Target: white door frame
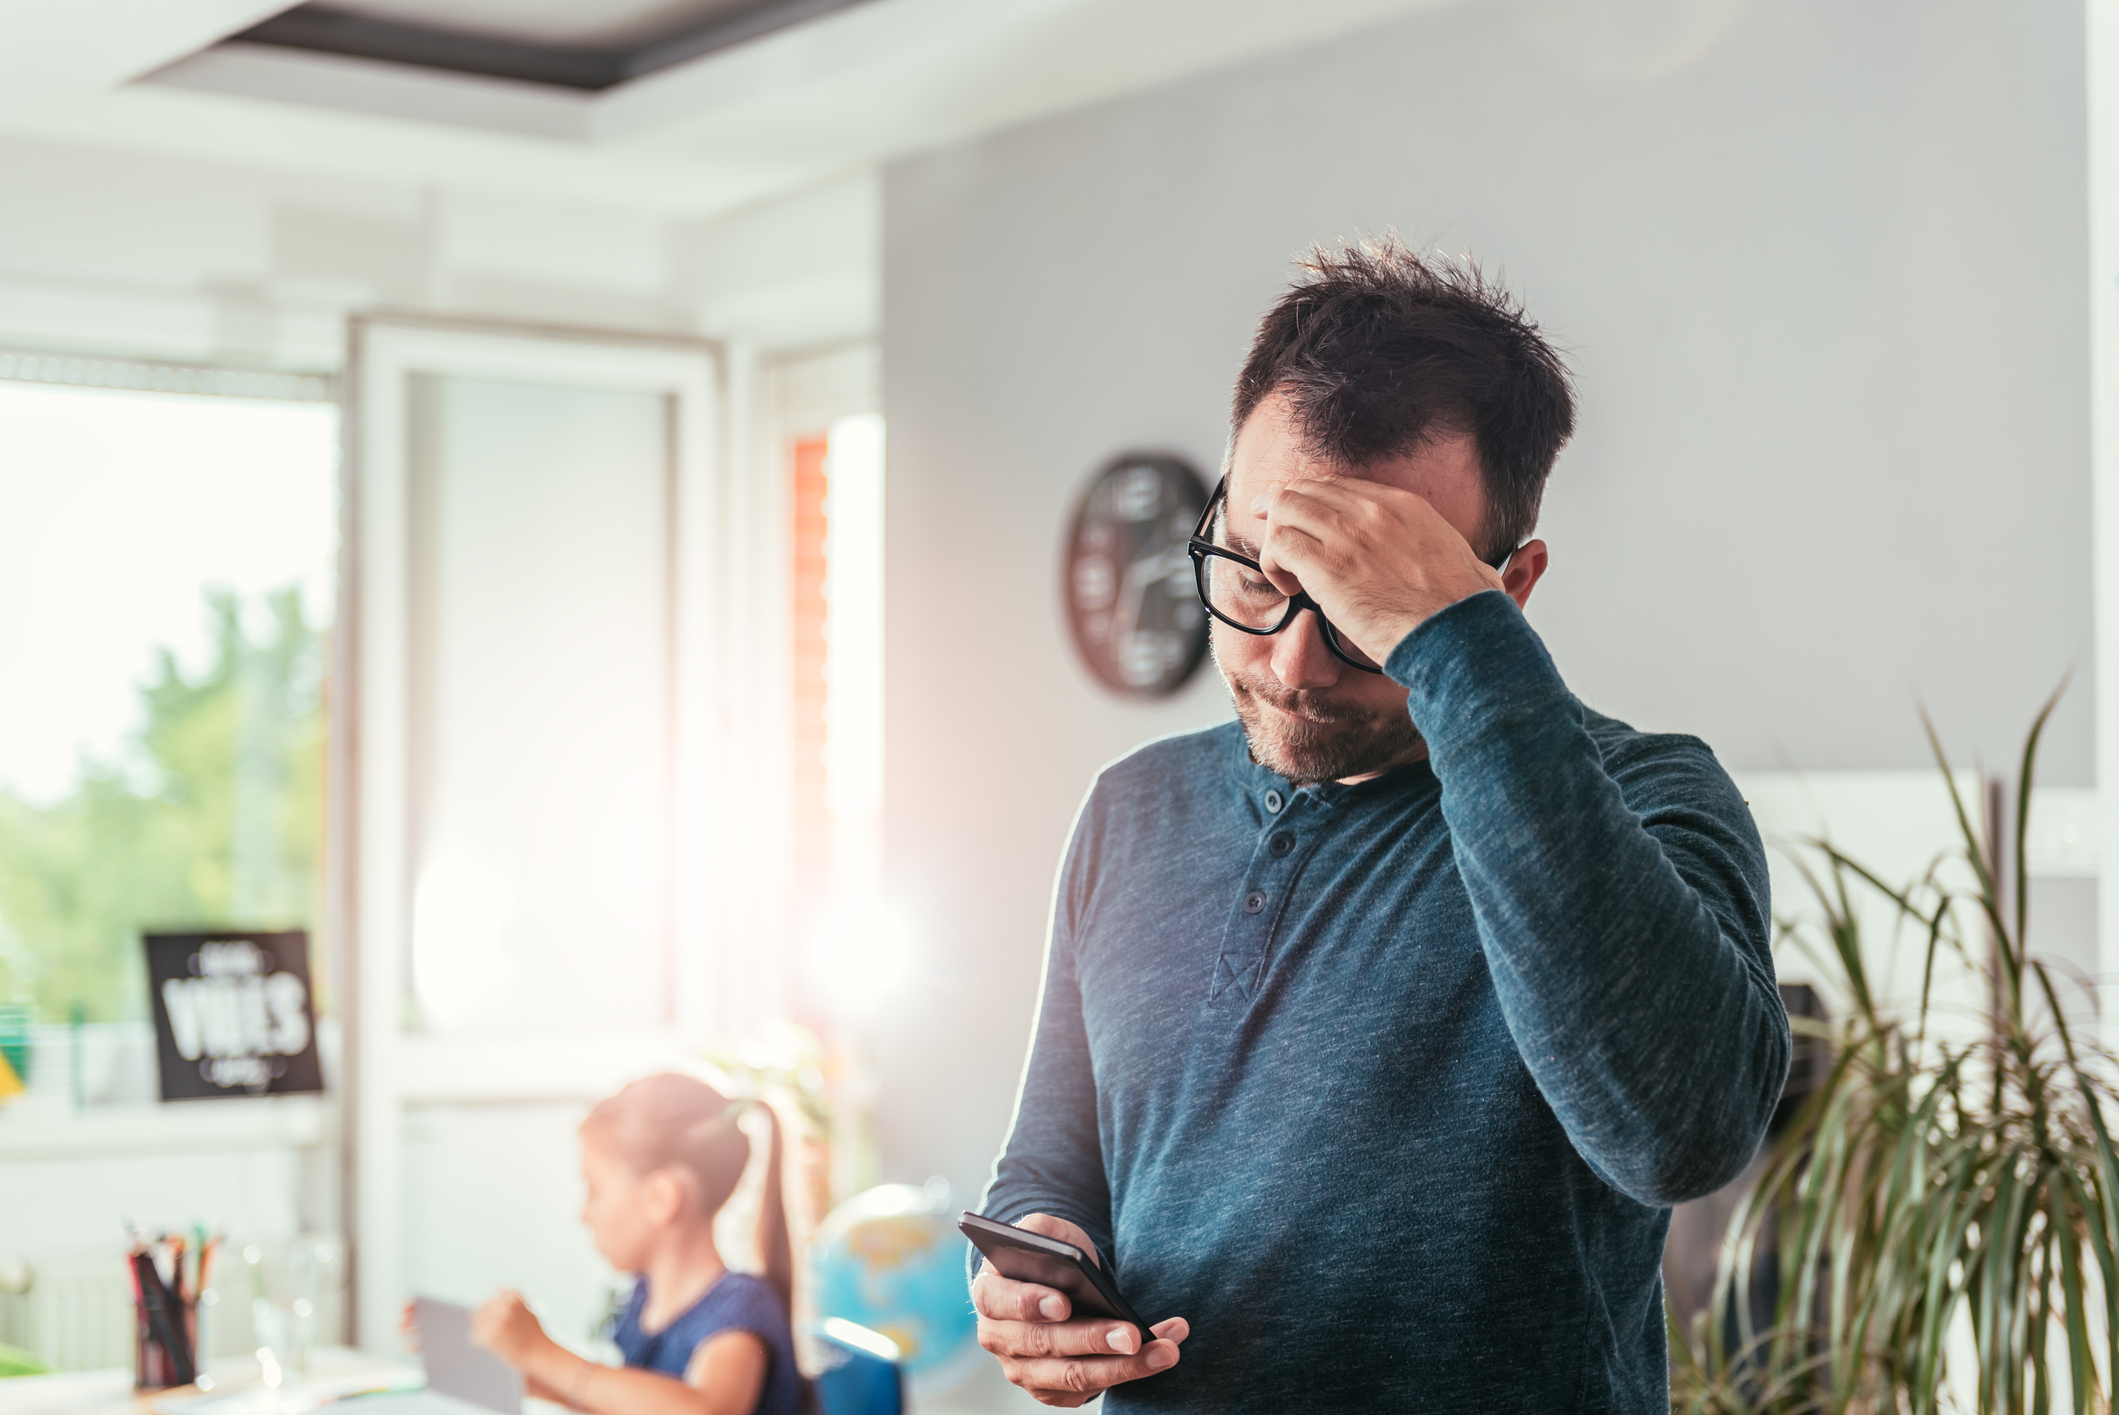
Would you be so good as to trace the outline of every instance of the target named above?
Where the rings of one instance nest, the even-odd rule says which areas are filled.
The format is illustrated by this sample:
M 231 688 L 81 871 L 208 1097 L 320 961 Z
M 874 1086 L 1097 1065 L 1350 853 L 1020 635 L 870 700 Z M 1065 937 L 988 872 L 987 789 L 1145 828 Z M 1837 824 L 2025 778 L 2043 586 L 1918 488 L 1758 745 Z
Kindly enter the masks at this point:
M 692 1054 L 753 1010 L 739 975 L 720 958 L 741 914 L 715 905 L 753 873 L 740 832 L 716 830 L 712 788 L 725 757 L 723 683 L 746 676 L 728 661 L 722 578 L 728 532 L 720 349 L 707 341 L 394 316 L 357 317 L 350 326 L 340 607 L 332 736 L 334 820 L 330 897 L 345 1041 L 341 1078 L 343 1221 L 352 1250 L 354 1341 L 378 1352 L 392 1347 L 400 1292 L 401 1111 L 407 1102 L 591 1097 L 625 1076 Z M 408 379 L 415 374 L 443 374 L 665 395 L 671 408 L 674 561 L 672 894 L 673 1008 L 667 1026 L 631 1036 L 456 1040 L 409 1035 L 401 1025 L 411 913 L 409 743 L 410 722 Z

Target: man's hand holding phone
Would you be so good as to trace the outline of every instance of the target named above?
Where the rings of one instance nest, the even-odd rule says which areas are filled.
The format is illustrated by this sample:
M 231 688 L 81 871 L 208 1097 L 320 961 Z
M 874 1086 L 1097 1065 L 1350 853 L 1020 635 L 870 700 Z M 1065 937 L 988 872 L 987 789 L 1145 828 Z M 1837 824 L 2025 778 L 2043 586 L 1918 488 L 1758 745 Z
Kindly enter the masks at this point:
M 1001 1276 L 989 1258 L 972 1285 L 980 1345 L 999 1359 L 1007 1378 L 1044 1404 L 1067 1407 L 1083 1405 L 1110 1387 L 1165 1371 L 1179 1361 L 1179 1345 L 1189 1336 L 1189 1325 L 1181 1316 L 1156 1323 L 1144 1348 L 1133 1324 L 1105 1317 L 1075 1317 L 1068 1295 L 1052 1288 Z M 1019 1220 L 1017 1227 L 1074 1245 L 1100 1263 L 1094 1243 L 1076 1224 L 1049 1215 L 1034 1214 Z

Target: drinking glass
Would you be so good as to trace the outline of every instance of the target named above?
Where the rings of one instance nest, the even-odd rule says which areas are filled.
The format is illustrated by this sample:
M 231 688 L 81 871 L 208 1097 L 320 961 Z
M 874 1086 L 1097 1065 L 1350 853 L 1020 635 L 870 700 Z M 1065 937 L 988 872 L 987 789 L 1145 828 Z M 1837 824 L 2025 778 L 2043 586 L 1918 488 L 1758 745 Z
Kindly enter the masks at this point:
M 320 1248 L 315 1242 L 298 1239 L 272 1250 L 256 1245 L 246 1246 L 242 1252 L 250 1277 L 253 1336 L 265 1386 L 274 1389 L 301 1382 L 306 1376 L 310 1351 L 314 1343 Z

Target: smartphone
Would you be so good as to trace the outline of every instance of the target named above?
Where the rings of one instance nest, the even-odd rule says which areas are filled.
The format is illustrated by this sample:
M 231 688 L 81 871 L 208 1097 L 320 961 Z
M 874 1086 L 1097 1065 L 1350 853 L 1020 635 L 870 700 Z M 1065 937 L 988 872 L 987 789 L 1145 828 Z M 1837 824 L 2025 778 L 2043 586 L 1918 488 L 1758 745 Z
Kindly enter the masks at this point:
M 1075 1245 L 965 1211 L 960 1215 L 959 1228 L 1004 1277 L 1056 1289 L 1069 1297 L 1074 1317 L 1089 1316 L 1110 1318 L 1135 1325 L 1143 1348 L 1154 1336 L 1097 1262 Z

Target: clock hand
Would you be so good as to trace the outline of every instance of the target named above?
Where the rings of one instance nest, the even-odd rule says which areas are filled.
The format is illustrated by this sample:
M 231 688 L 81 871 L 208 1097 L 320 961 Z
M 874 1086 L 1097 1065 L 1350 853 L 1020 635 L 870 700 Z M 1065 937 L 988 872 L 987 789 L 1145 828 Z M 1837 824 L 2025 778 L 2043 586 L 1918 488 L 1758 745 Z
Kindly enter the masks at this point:
M 1163 550 L 1133 561 L 1126 567 L 1113 610 L 1113 644 L 1122 644 L 1121 634 L 1130 636 L 1138 624 L 1140 606 L 1147 587 L 1186 567 L 1189 562 L 1188 550 L 1183 547 L 1168 547 Z

